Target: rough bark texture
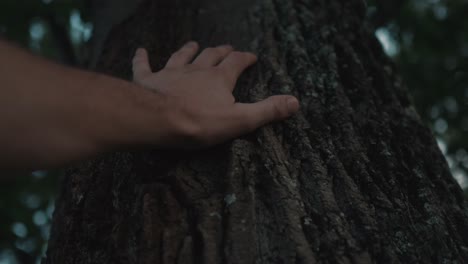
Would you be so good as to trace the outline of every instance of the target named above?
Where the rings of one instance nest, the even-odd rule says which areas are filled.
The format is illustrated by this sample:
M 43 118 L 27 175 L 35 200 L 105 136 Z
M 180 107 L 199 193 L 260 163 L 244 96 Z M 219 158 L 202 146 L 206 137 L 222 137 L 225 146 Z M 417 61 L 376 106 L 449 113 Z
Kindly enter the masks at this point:
M 400 79 L 375 38 L 365 25 L 365 4 L 359 0 L 242 0 L 220 1 L 147 0 L 142 3 L 135 15 L 113 30 L 106 44 L 98 69 L 120 77 L 130 77 L 130 60 L 135 49 L 142 44 L 151 51 L 153 68 L 161 67 L 173 50 L 189 39 L 199 40 L 203 47 L 229 42 L 239 49 L 254 51 L 259 55 L 259 62 L 240 79 L 235 95 L 241 101 L 255 101 L 272 94 L 289 93 L 300 97 L 302 112 L 288 121 L 267 126 L 254 133 L 208 150 L 195 152 L 159 151 L 144 153 L 115 153 L 70 169 L 64 181 L 61 196 L 57 203 L 51 240 L 45 263 L 375 263 L 464 263 L 468 258 L 468 211 L 461 189 L 454 180 L 432 134 L 423 124 L 413 108 Z

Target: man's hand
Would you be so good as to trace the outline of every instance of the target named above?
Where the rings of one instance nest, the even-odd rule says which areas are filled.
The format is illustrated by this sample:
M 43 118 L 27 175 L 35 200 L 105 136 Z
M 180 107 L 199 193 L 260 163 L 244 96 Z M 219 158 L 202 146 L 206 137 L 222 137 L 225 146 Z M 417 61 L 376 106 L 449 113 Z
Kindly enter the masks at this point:
M 194 148 L 212 145 L 251 131 L 269 122 L 284 119 L 299 109 L 298 100 L 291 96 L 273 96 L 263 101 L 252 104 L 236 103 L 232 93 L 239 75 L 250 65 L 256 62 L 255 54 L 234 51 L 228 46 L 206 49 L 192 62 L 198 48 L 196 43 L 190 43 L 172 55 L 165 68 L 159 72 L 152 73 L 145 50 L 139 48 L 133 62 L 135 83 L 104 75 L 58 65 L 33 55 L 0 40 L 0 129 L 0 169 L 44 169 L 61 166 L 105 152 L 130 149 L 137 147 Z
M 231 46 L 222 46 L 205 49 L 193 60 L 198 50 L 198 45 L 194 42 L 189 42 L 171 56 L 164 69 L 158 72 L 153 73 L 150 66 L 146 49 L 138 49 L 133 60 L 133 74 L 135 82 L 147 88 L 154 90 L 165 98 L 168 112 L 176 128 L 171 139 L 165 144 L 185 148 L 202 147 L 212 145 L 254 130 L 261 126 L 273 121 L 283 120 L 298 111 L 299 107 L 298 99 L 289 95 L 282 95 L 272 96 L 262 101 L 250 104 L 236 103 L 232 93 L 238 78 L 245 69 L 256 62 L 257 58 L 253 53 L 234 51 Z

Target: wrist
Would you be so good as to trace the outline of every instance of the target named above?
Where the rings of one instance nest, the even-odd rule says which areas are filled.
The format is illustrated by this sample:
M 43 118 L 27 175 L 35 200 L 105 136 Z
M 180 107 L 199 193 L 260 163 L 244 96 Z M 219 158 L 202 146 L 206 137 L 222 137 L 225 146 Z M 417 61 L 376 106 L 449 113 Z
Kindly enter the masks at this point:
M 187 102 L 180 101 L 175 97 L 167 96 L 163 94 L 154 93 L 155 97 L 154 102 L 157 102 L 158 107 L 153 111 L 157 111 L 157 114 L 153 115 L 154 121 L 151 123 L 153 128 L 146 131 L 151 131 L 150 140 L 148 141 L 155 146 L 164 148 L 173 147 L 185 148 L 196 140 L 201 133 L 199 124 L 195 121 L 194 112 L 187 108 Z
M 114 92 L 109 101 L 114 101 L 114 111 L 103 110 L 98 112 L 107 113 L 113 113 L 105 117 L 107 119 L 106 124 L 101 130 L 95 132 L 96 138 L 96 143 L 106 150 L 118 150 L 145 147 L 152 145 L 158 146 L 163 144 L 167 137 L 171 134 L 173 127 L 167 100 L 163 95 L 154 92 L 136 84 L 122 80 L 121 87 L 117 87 L 118 92 Z

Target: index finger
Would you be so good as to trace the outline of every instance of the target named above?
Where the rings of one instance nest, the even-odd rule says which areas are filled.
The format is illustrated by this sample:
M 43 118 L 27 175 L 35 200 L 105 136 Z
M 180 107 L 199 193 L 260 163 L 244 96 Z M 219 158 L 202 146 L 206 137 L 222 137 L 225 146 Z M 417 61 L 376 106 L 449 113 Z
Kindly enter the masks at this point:
M 132 61 L 132 67 L 134 80 L 138 80 L 152 73 L 152 71 L 149 63 L 148 54 L 146 50 L 142 48 L 138 48 L 135 53 L 135 55 Z

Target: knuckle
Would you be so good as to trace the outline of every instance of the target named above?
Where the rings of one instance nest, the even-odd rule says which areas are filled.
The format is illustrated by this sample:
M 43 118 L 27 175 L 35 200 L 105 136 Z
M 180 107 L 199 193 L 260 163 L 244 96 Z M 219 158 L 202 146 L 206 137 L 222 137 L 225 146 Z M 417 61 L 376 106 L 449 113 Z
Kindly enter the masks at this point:
M 273 111 L 275 116 L 281 118 L 283 118 L 287 116 L 288 115 L 288 111 L 285 105 L 281 104 L 278 102 L 277 102 L 273 104 Z
M 223 54 L 223 50 L 220 48 L 208 48 L 210 49 L 206 52 L 210 55 L 215 56 L 221 56 Z
M 240 107 L 236 109 L 235 113 L 236 113 L 233 119 L 234 120 L 236 120 L 238 130 L 247 133 L 254 131 L 258 128 L 258 121 L 256 116 L 252 115 L 253 114 L 247 111 L 243 110 L 242 111 L 242 107 Z
M 255 131 L 257 128 L 258 127 L 256 121 L 255 123 L 253 119 L 248 116 L 247 117 L 246 115 L 245 120 L 244 126 L 246 131 L 249 132 Z
M 230 83 L 232 78 L 232 74 L 230 73 L 228 69 L 220 68 L 216 68 L 215 71 L 216 76 L 217 76 L 220 80 L 221 81 L 225 83 Z
M 215 67 L 214 69 L 213 67 L 214 74 L 218 75 L 219 76 L 225 77 L 227 75 L 228 71 L 228 69 L 224 67 Z

